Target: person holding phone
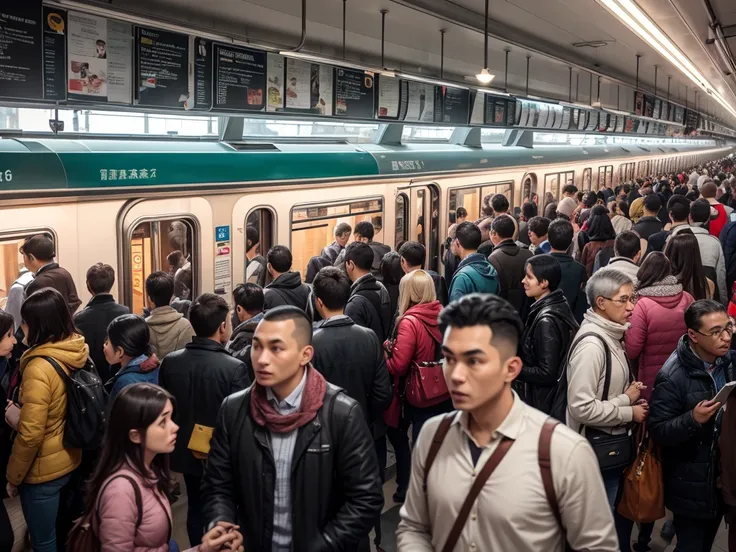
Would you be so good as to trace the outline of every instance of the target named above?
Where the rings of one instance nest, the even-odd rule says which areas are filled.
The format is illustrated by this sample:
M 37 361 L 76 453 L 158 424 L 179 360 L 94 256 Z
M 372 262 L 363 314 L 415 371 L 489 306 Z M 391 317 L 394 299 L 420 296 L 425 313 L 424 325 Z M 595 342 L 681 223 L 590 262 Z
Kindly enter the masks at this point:
M 662 447 L 661 457 L 663 462 L 665 505 L 673 513 L 678 550 L 710 550 L 723 517 L 722 502 L 716 480 L 719 473 L 718 458 L 718 440 L 722 417 L 719 413 L 723 404 L 713 399 L 728 382 L 736 381 L 736 368 L 730 347 L 734 329 L 733 321 L 729 318 L 725 307 L 713 300 L 699 300 L 689 306 L 684 315 L 687 332 L 680 340 L 675 350 L 657 374 L 650 404 L 648 428 L 652 439 Z

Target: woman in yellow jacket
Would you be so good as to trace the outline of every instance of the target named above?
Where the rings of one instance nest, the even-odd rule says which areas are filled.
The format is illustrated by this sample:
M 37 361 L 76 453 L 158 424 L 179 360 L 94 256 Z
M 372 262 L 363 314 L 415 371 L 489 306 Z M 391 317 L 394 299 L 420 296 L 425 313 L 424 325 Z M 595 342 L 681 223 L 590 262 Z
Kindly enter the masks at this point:
M 53 357 L 67 373 L 82 368 L 88 357 L 88 348 L 83 337 L 77 334 L 68 308 L 62 295 L 54 289 L 44 288 L 30 295 L 23 304 L 21 310 L 22 322 L 21 327 L 30 348 L 21 358 L 20 365 L 22 380 L 19 399 L 22 406 L 6 475 L 8 495 L 13 496 L 19 493 L 34 552 L 56 552 L 56 520 L 59 507 L 60 493 L 81 461 L 81 450 L 66 448 L 63 443 L 67 404 L 66 383 L 43 357 Z

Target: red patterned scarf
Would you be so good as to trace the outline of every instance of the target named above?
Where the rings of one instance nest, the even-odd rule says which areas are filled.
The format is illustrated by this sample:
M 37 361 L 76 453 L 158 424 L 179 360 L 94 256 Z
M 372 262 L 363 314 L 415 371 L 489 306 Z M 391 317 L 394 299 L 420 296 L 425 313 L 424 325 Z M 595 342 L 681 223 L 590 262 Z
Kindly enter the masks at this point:
M 316 416 L 323 404 L 327 383 L 323 376 L 309 364 L 307 368 L 307 373 L 299 410 L 291 414 L 281 415 L 271 404 L 267 399 L 266 388 L 256 382 L 251 393 L 250 412 L 256 423 L 267 428 L 272 433 L 289 433 L 311 422 Z

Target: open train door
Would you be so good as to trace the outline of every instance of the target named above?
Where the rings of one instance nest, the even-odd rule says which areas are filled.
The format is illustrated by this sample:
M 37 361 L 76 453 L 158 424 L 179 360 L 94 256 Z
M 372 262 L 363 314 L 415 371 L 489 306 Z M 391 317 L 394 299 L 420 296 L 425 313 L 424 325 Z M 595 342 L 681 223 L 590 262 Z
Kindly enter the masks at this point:
M 439 272 L 441 250 L 440 245 L 440 197 L 440 191 L 437 185 L 433 183 L 413 183 L 397 190 L 396 217 L 396 229 L 397 239 L 404 236 L 404 241 L 418 241 L 426 247 L 427 257 L 424 268 Z M 399 245 L 398 240 L 395 246 Z

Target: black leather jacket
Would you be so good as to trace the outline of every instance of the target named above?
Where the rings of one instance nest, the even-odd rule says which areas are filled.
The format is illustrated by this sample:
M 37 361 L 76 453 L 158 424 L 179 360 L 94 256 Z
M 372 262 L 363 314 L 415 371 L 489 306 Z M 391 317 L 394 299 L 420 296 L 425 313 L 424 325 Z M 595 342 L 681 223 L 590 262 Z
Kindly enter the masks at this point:
M 374 443 L 358 403 L 338 388 L 328 383 L 323 405 L 315 419 L 299 429 L 293 455 L 291 484 L 293 552 L 327 552 L 369 550 L 368 534 L 381 512 L 383 497 Z M 244 537 L 244 548 L 250 552 L 271 552 L 272 541 L 275 470 L 269 431 L 255 423 L 250 414 L 250 394 L 252 388 L 226 398 L 220 409 L 202 487 L 203 510 L 206 528 L 218 521 L 239 523 Z
M 652 439 L 661 446 L 664 478 L 665 506 L 674 513 L 688 517 L 705 519 L 716 517 L 721 511 L 721 496 L 716 484 L 719 471 L 718 437 L 722 412 L 714 415 L 708 423 L 701 425 L 695 421 L 692 411 L 700 401 L 712 399 L 716 393 L 714 379 L 705 371 L 703 361 L 694 354 L 689 344 L 689 339 L 686 335 L 681 338 L 676 349 L 657 374 L 650 404 L 648 427 Z M 732 350 L 716 361 L 723 366 L 726 381 L 733 381 L 736 376 Z
M 517 380 L 526 385 L 522 387 L 524 401 L 531 406 L 549 414 L 551 409 L 558 378 L 573 338 L 578 328 L 577 323 L 562 291 L 558 289 L 532 305 L 521 341 L 520 355 L 524 364 Z

